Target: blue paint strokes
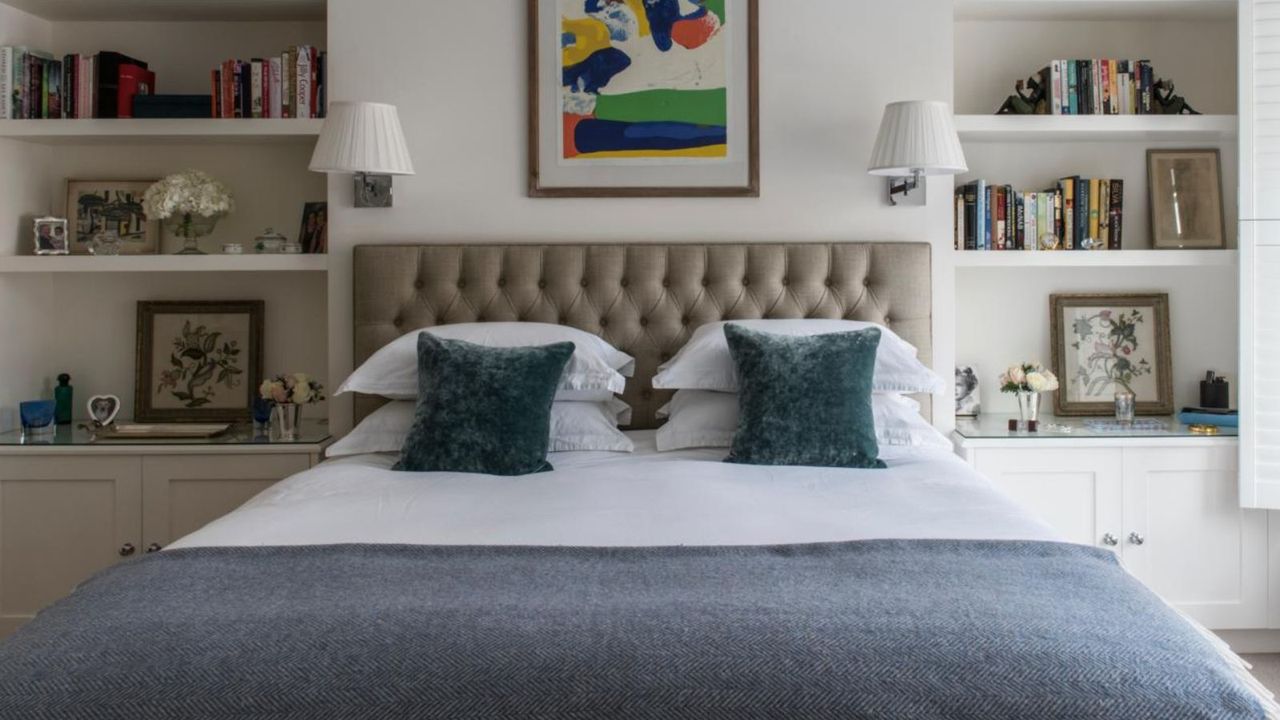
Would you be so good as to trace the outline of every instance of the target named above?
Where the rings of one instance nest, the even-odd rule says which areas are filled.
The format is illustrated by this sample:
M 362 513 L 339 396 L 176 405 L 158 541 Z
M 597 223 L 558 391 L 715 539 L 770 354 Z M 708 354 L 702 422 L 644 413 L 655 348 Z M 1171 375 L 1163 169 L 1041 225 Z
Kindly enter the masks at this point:
M 700 125 L 667 121 L 639 122 L 634 123 L 592 119 L 584 119 L 576 125 L 574 136 L 574 147 L 581 153 L 630 150 L 675 150 L 727 143 L 726 128 L 722 126 Z
M 630 9 L 623 3 L 604 0 L 585 0 L 584 11 L 590 16 L 599 20 L 605 24 L 608 29 L 611 41 L 624 42 L 630 37 L 632 33 L 638 31 L 638 25 Z
M 579 63 L 563 69 L 562 84 L 580 92 L 597 93 L 615 76 L 631 65 L 631 60 L 622 50 L 610 47 L 598 50 Z
M 644 0 L 645 11 L 649 22 L 651 35 L 656 46 L 659 50 L 665 52 L 670 50 L 673 44 L 672 35 L 672 29 L 675 23 L 680 20 L 701 18 L 708 13 L 707 9 L 700 5 L 698 9 L 686 16 L 680 16 L 679 0 Z
M 561 47 L 563 48 L 572 46 L 576 44 L 576 35 L 571 32 L 561 32 Z

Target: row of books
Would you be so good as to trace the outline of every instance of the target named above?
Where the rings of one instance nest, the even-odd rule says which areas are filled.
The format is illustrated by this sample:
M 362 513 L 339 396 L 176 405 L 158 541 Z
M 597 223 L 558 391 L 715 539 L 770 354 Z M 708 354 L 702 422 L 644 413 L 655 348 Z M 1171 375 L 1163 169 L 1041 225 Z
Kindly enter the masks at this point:
M 1156 80 L 1150 62 L 1145 60 L 1088 59 L 1084 60 L 1055 60 L 1041 72 L 1042 78 L 1047 79 L 1046 100 L 1047 111 L 1056 115 L 1120 115 L 1151 114 L 1156 112 L 1153 94 Z
M 323 118 L 326 105 L 327 54 L 312 46 L 291 46 L 278 57 L 256 58 L 247 61 L 229 60 L 212 70 L 212 110 L 214 118 Z
M 16 46 L 0 46 L 0 119 L 124 118 L 132 117 L 133 98 L 139 95 L 148 95 L 154 92 L 156 75 L 148 69 L 147 63 L 113 51 L 103 51 L 92 55 L 70 54 L 57 61 L 51 54 Z
M 960 250 L 1091 250 L 1121 249 L 1123 235 L 1124 181 L 1116 179 L 1093 179 L 1074 176 L 1061 179 L 1055 187 L 1040 192 L 1021 192 L 1008 185 L 992 185 L 983 180 L 976 180 L 959 187 L 955 190 L 955 249 Z

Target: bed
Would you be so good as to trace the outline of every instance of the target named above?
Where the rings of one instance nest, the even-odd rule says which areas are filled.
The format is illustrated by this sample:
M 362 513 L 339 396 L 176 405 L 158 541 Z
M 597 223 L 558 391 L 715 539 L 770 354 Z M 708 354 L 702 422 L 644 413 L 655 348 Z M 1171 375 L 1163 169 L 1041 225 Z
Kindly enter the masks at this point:
M 121 564 L 90 580 L 0 646 L 0 717 L 67 718 L 269 717 L 274 718 L 1280 718 L 1280 710 L 1229 650 L 1142 587 L 1106 551 L 1060 542 L 1055 534 L 947 451 L 884 447 L 885 471 L 724 465 L 722 449 L 656 452 L 652 430 L 665 395 L 648 386 L 655 370 L 701 322 L 764 317 L 852 318 L 884 323 L 930 356 L 929 250 L 924 244 L 597 246 L 367 246 L 355 251 L 355 361 L 401 335 L 432 324 L 497 320 L 551 321 L 598 333 L 638 360 L 625 397 L 633 406 L 634 453 L 553 453 L 554 472 L 517 477 L 392 472 L 390 454 L 371 454 L 331 461 L 286 480 L 158 554 Z M 382 401 L 365 397 L 355 405 L 361 418 Z

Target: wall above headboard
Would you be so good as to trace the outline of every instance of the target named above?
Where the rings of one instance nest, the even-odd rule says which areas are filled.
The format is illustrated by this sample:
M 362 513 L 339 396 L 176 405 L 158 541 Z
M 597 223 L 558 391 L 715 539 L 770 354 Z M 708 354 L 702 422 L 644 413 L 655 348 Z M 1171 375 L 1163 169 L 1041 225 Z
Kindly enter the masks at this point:
M 396 103 L 418 175 L 396 179 L 394 209 L 353 209 L 350 176 L 333 176 L 329 185 L 331 268 L 329 276 L 330 381 L 334 386 L 352 370 L 352 247 L 374 243 L 630 243 L 932 241 L 935 259 L 952 244 L 950 179 L 931 178 L 927 208 L 891 208 L 884 197 L 884 181 L 865 172 L 885 103 L 905 99 L 952 98 L 953 24 L 951 0 L 913 0 L 909 4 L 820 0 L 760 3 L 760 97 L 761 195 L 758 199 L 535 199 L 526 196 L 526 21 L 523 3 L 328 0 L 331 98 Z M 947 376 L 953 364 L 953 273 L 934 266 L 934 364 Z M 353 416 L 349 402 L 337 397 L 330 412 L 336 432 L 344 431 Z M 949 427 L 949 414 L 935 414 L 939 427 Z

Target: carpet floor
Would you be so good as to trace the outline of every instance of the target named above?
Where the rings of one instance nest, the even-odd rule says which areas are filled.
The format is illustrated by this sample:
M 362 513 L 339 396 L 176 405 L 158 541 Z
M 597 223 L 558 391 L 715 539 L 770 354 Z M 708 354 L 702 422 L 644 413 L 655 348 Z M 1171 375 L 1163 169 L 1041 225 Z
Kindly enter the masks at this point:
M 1270 690 L 1280 696 L 1280 654 L 1247 654 L 1241 656 L 1253 666 L 1252 672 L 1255 677 Z

